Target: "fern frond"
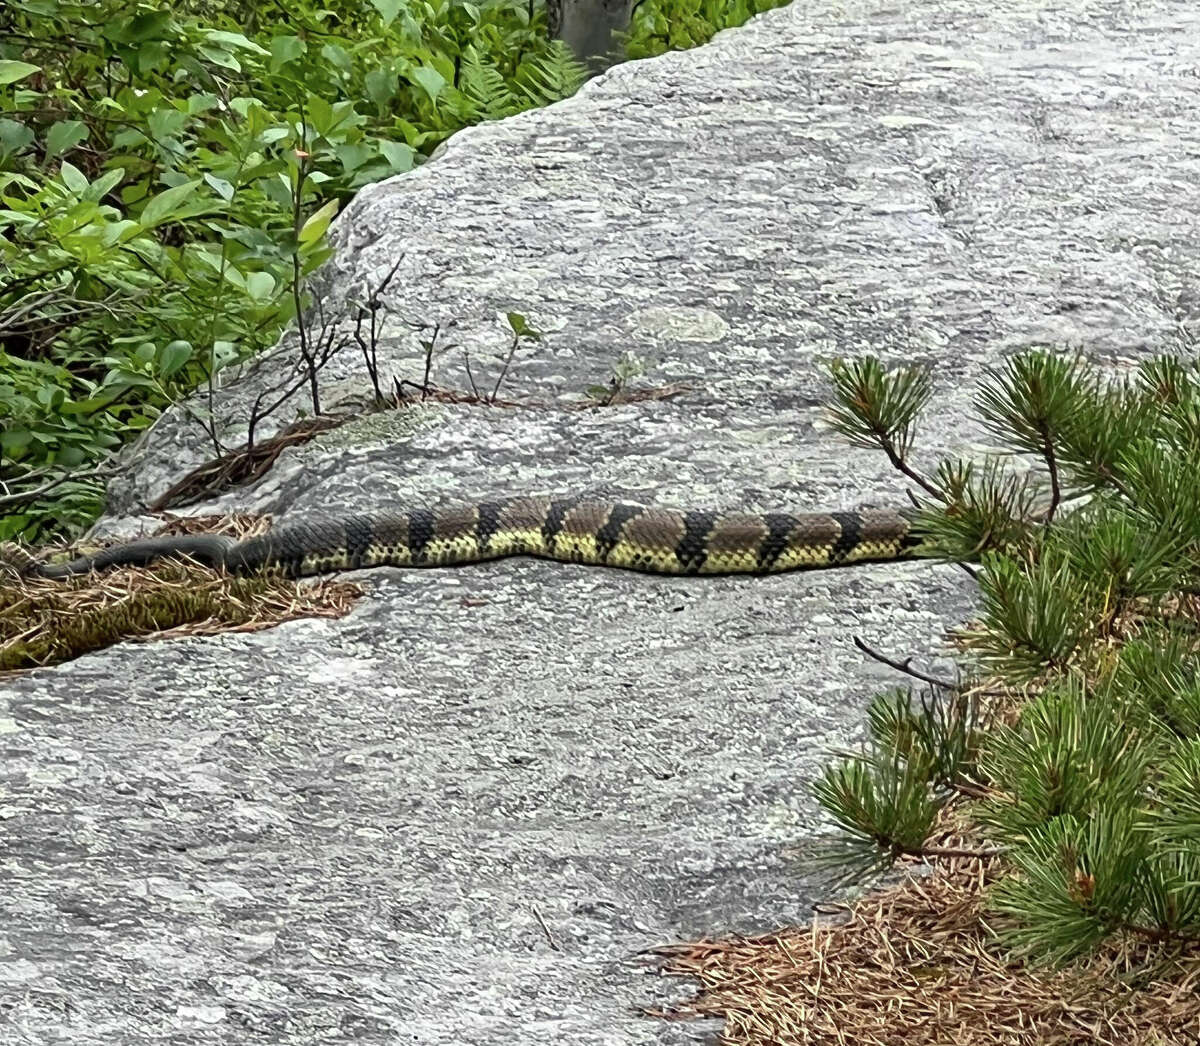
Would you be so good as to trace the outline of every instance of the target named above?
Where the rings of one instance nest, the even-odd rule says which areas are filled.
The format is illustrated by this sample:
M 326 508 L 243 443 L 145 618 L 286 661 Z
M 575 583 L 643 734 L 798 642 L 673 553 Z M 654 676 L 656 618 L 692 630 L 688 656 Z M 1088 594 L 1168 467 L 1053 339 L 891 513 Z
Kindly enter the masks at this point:
M 544 53 L 529 56 L 522 61 L 513 80 L 513 88 L 517 92 L 524 95 L 530 105 L 540 107 L 573 95 L 585 81 L 588 75 L 587 69 L 561 40 L 549 41 L 547 49 Z
M 480 55 L 474 45 L 468 45 L 461 54 L 458 91 L 469 107 L 474 118 L 484 120 L 495 120 L 510 116 L 526 108 L 527 104 L 512 90 L 501 72 L 496 66 Z

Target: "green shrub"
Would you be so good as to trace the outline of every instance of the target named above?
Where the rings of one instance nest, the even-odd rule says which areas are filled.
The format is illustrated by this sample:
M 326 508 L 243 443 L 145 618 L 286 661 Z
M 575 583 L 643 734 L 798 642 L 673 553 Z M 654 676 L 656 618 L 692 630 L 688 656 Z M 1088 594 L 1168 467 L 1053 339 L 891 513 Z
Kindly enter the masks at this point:
M 164 407 L 204 382 L 219 369 L 270 346 L 303 305 L 303 279 L 327 256 L 324 231 L 338 208 L 365 184 L 408 169 L 457 129 L 555 100 L 576 90 L 585 74 L 559 43 L 545 40 L 541 10 L 514 0 L 477 5 L 456 0 L 290 3 L 285 10 L 190 0 L 169 6 L 118 0 L 12 0 L 0 17 L 0 263 L 7 275 L 0 288 L 0 480 L 9 491 L 36 490 L 45 478 L 88 466 L 152 422 Z M 0 540 L 20 535 L 33 540 L 86 522 L 99 506 L 100 485 L 83 479 L 65 516 L 60 503 L 63 488 L 0 519 Z
M 102 483 L 91 467 L 224 367 L 269 347 L 305 305 L 304 279 L 327 255 L 324 232 L 337 209 L 364 185 L 409 169 L 459 128 L 546 104 L 575 92 L 586 74 L 560 42 L 546 40 L 542 0 L 291 0 L 275 5 L 192 0 L 166 5 L 130 0 L 11 0 L 0 9 L 0 255 L 6 277 L 0 290 L 0 538 L 40 539 L 81 528 L 100 510 Z M 738 24 L 776 0 L 652 0 L 638 6 L 628 43 L 631 57 L 702 43 L 720 28 Z
M 626 43 L 626 55 L 632 59 L 651 57 L 673 50 L 686 49 L 707 42 L 717 31 L 742 25 L 752 16 L 784 5 L 788 0 L 643 0 L 635 6 L 629 37 Z
M 1018 455 L 977 465 L 951 460 L 927 480 L 914 473 L 906 458 L 921 408 L 931 395 L 927 374 L 905 369 L 886 371 L 876 360 L 834 365 L 836 422 L 855 439 L 881 448 L 927 494 L 918 522 L 929 554 L 950 560 L 980 559 L 981 619 L 959 636 L 975 671 L 993 682 L 990 701 L 955 683 L 933 689 L 919 705 L 913 696 L 876 699 L 866 749 L 832 766 L 817 785 L 817 797 L 845 831 L 842 858 L 857 867 L 886 865 L 901 855 L 940 853 L 925 840 L 936 835 L 947 807 L 1003 864 L 989 895 L 991 923 L 1011 947 L 1030 956 L 1064 962 L 1114 938 L 1176 950 L 1200 944 L 1200 608 L 1200 375 L 1197 364 L 1164 357 L 1149 361 L 1132 380 L 1111 380 L 1081 360 L 1042 350 L 1015 355 L 983 382 L 976 402 L 998 443 Z M 969 702 L 972 715 L 947 714 Z

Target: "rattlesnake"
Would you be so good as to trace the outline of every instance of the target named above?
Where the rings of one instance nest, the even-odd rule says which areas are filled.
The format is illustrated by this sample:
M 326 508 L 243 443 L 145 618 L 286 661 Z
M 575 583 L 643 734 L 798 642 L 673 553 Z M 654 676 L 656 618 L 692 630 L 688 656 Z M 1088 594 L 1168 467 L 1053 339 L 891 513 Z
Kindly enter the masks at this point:
M 182 555 L 237 573 L 267 573 L 294 577 L 374 566 L 424 567 L 458 564 L 521 555 L 673 575 L 756 574 L 905 558 L 917 543 L 908 512 L 891 509 L 799 514 L 683 510 L 635 505 L 596 497 L 516 497 L 438 509 L 414 508 L 400 511 L 304 518 L 282 524 L 262 536 L 241 540 L 209 534 L 134 540 L 64 564 L 42 564 L 26 554 L 9 551 L 5 557 L 25 575 L 55 578 L 118 565 L 144 565 L 160 558 Z

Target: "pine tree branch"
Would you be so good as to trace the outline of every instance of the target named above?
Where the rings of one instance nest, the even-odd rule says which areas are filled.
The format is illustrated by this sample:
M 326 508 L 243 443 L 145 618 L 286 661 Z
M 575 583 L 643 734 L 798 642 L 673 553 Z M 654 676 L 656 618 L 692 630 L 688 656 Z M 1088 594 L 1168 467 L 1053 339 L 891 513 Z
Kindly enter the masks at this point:
M 1061 500 L 1061 490 L 1056 457 L 1048 426 L 1043 422 L 1040 426 L 1042 445 L 1042 455 L 1047 467 L 1051 488 L 1051 500 L 1044 517 L 1044 524 L 1051 524 Z
M 880 447 L 888 457 L 891 465 L 937 500 L 943 503 L 947 501 L 946 495 L 908 465 L 896 449 L 894 443 L 888 434 L 876 428 L 875 435 Z
M 988 787 L 966 780 L 959 779 L 944 782 L 949 788 L 968 798 L 975 799 L 989 798 L 993 793 Z

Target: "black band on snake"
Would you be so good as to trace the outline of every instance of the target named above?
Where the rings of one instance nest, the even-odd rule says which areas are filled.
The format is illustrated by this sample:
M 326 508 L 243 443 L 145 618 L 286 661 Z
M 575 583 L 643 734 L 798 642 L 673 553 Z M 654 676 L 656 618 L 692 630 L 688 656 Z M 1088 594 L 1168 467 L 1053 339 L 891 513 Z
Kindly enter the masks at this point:
M 262 536 L 242 540 L 212 535 L 149 538 L 126 543 L 58 566 L 28 560 L 20 569 L 26 575 L 55 578 L 116 566 L 145 565 L 164 557 L 185 556 L 234 573 L 299 577 L 374 566 L 427 567 L 453 565 L 521 555 L 671 575 L 762 574 L 905 558 L 919 541 L 912 533 L 909 513 L 888 508 L 810 514 L 692 511 L 634 505 L 600 498 L 515 497 L 450 507 L 303 519 L 284 523 Z

